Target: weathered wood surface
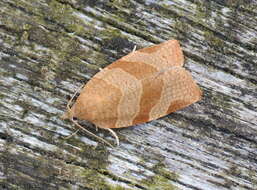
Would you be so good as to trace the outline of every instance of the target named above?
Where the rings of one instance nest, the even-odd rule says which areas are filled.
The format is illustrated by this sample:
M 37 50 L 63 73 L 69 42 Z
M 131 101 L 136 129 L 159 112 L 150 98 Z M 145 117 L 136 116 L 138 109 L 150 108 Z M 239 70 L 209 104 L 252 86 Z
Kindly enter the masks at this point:
M 176 1 L 126 0 L 99 1 L 89 0 L 0 0 L 0 129 L 0 189 L 148 189 L 181 189 L 190 190 L 257 189 L 257 64 L 256 60 L 257 44 L 257 0 L 226 1 L 222 0 L 209 1 L 199 0 Z M 65 110 L 65 105 L 68 99 L 80 85 L 88 81 L 98 70 L 130 52 L 136 44 L 139 48 L 174 38 L 180 40 L 186 59 L 186 66 L 192 73 L 204 92 L 203 100 L 187 108 L 155 121 L 145 124 L 124 129 L 116 130 L 121 140 L 120 147 L 112 148 L 100 143 L 93 138 L 81 132 L 67 140 L 63 138 L 76 131 L 70 122 L 61 120 L 60 116 Z M 111 141 L 115 141 L 107 132 L 101 130 L 95 133 Z M 85 123 L 91 131 L 96 132 L 92 125 Z

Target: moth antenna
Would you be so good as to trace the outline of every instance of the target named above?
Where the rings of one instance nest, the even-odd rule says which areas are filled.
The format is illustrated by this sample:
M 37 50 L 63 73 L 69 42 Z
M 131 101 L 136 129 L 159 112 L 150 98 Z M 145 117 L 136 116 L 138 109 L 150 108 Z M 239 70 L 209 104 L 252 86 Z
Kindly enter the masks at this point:
M 74 118 L 70 119 L 75 125 L 87 133 L 96 138 L 99 140 L 100 140 L 108 145 L 113 148 L 115 147 L 110 143 L 102 138 L 96 135 L 82 127 L 82 126 L 75 121 L 72 119 Z
M 117 135 L 113 130 L 108 128 L 107 130 L 115 137 L 117 146 L 119 146 L 119 139 Z
M 71 106 L 70 106 L 73 100 L 77 94 L 82 88 L 84 85 L 81 85 L 76 91 L 73 95 L 68 102 L 66 106 L 67 111 L 68 112 L 64 113 L 65 114 L 60 117 L 63 119 L 68 119 L 72 118 L 71 113 Z
M 70 111 L 71 110 L 71 106 L 70 106 L 73 100 L 77 94 L 82 88 L 84 85 L 84 84 L 80 86 L 76 91 L 68 102 L 67 105 L 67 110 Z
M 135 45 L 132 51 L 132 52 L 136 51 L 137 46 Z

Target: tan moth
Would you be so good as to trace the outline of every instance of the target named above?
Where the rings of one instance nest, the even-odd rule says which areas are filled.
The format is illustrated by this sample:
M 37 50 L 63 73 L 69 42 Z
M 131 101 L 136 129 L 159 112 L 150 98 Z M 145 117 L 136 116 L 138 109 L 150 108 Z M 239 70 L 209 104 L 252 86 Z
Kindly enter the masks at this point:
M 76 93 L 67 105 L 67 112 L 64 117 L 70 119 L 79 127 L 96 137 L 100 138 L 79 125 L 73 118 L 75 117 L 82 120 L 86 120 L 94 123 L 97 127 L 109 130 L 115 137 L 118 145 L 119 141 L 117 136 L 111 128 L 118 128 L 127 127 L 157 119 L 171 113 L 183 108 L 201 99 L 202 92 L 192 77 L 190 73 L 183 68 L 184 59 L 182 50 L 177 40 L 169 40 L 160 44 L 134 51 L 111 64 L 96 74 L 83 88 L 74 104 L 71 107 L 70 105 Z M 109 143 L 103 139 L 104 142 Z

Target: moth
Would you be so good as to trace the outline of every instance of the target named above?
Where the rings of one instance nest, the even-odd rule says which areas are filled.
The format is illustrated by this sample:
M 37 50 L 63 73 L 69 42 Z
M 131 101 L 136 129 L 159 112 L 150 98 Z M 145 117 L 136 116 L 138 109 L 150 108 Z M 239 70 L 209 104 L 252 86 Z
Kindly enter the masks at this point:
M 201 99 L 202 93 L 200 89 L 188 71 L 183 67 L 184 61 L 183 53 L 178 40 L 169 40 L 160 44 L 134 51 L 114 62 L 93 76 L 91 80 L 80 90 L 80 94 L 74 104 L 70 106 L 77 92 L 73 96 L 67 105 L 67 111 L 63 118 L 69 119 L 75 123 L 75 125 L 81 128 L 97 138 L 100 138 L 79 125 L 73 118 L 90 121 L 98 127 L 109 130 L 114 136 L 119 145 L 119 138 L 111 128 L 120 128 L 127 127 L 154 120 L 183 108 Z M 109 144 L 104 139 L 100 139 Z

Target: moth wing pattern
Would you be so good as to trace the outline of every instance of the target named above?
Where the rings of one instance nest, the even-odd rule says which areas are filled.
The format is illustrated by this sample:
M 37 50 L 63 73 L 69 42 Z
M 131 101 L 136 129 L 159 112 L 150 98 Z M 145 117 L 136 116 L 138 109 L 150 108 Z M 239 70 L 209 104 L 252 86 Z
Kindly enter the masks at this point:
M 132 52 L 129 54 L 114 62 L 104 69 L 110 69 L 119 68 L 134 76 L 139 80 L 153 75 L 163 70 L 176 66 L 183 66 L 184 60 L 183 53 L 179 43 L 177 40 L 169 40 L 160 44 L 145 48 Z
M 158 93 L 159 97 L 154 106 L 148 112 L 148 118 L 139 122 L 145 122 L 157 119 L 173 112 L 174 112 L 200 100 L 202 95 L 202 92 L 192 77 L 190 73 L 181 67 L 172 67 L 163 71 L 162 71 L 155 76 L 157 77 L 152 77 L 145 79 L 144 83 L 146 84 L 147 88 L 150 88 L 151 93 Z M 158 88 L 158 83 L 162 83 L 162 89 Z M 144 114 L 141 116 L 137 116 L 140 118 L 144 118 Z M 147 105 L 147 102 L 143 102 L 142 105 Z M 156 90 L 157 89 L 160 91 L 156 92 Z
M 76 113 L 78 116 L 81 112 L 80 118 L 86 118 L 90 121 L 103 128 L 120 128 L 154 120 L 183 108 L 197 101 L 201 98 L 201 91 L 193 79 L 190 73 L 181 67 L 172 67 L 146 78 L 138 80 L 134 77 L 129 78 L 123 70 L 115 68 L 116 72 L 110 69 L 103 72 L 101 78 L 98 76 L 91 80 L 82 92 L 76 103 L 80 105 L 84 103 L 88 111 L 82 110 Z M 109 83 L 114 80 L 118 82 L 115 83 Z
M 71 109 L 72 114 L 79 119 L 87 120 L 95 124 L 101 128 L 117 128 L 126 127 L 153 120 L 166 115 L 177 110 L 187 106 L 197 101 L 201 98 L 201 91 L 193 79 L 189 72 L 182 68 L 184 60 L 182 51 L 177 40 L 170 40 L 160 44 L 145 48 L 132 52 L 111 64 L 96 74 L 85 86 Z

